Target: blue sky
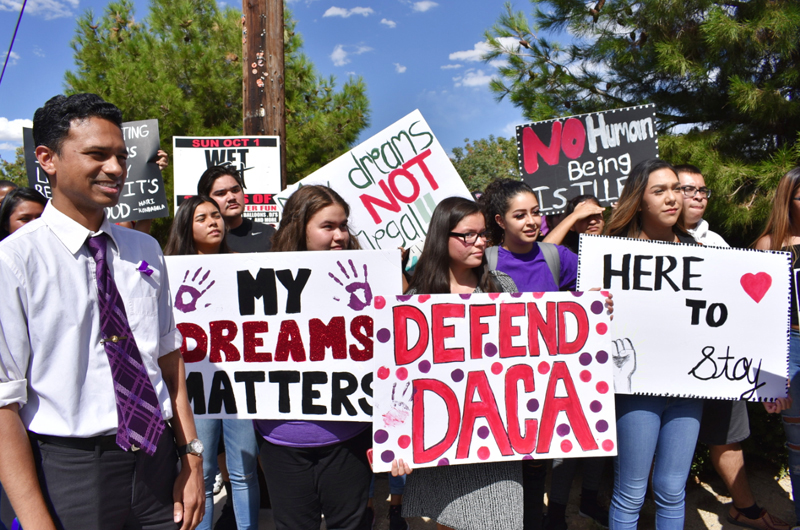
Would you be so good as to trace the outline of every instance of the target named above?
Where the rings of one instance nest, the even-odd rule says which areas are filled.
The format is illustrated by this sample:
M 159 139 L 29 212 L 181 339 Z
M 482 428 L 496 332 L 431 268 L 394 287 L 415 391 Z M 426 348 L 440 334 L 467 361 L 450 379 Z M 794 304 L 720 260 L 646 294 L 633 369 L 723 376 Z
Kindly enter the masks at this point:
M 335 76 L 339 86 L 351 75 L 361 75 L 365 80 L 371 104 L 371 126 L 360 135 L 363 140 L 419 107 L 448 154 L 466 138 L 477 139 L 490 135 L 513 136 L 515 125 L 524 123 L 521 112 L 506 101 L 497 103 L 487 86 L 497 67 L 480 60 L 485 48 L 483 33 L 494 23 L 503 8 L 503 0 L 293 0 L 288 3 L 304 41 L 304 50 L 321 74 Z M 88 9 L 99 15 L 107 3 L 103 0 L 28 0 L 10 61 L 0 87 L 0 157 L 11 161 L 14 147 L 21 144 L 21 125 L 29 126 L 34 111 L 50 97 L 63 91 L 64 72 L 74 67 L 70 42 L 76 28 L 76 18 Z M 0 59 L 4 59 L 23 0 L 0 0 Z M 148 0 L 134 0 L 137 20 L 148 15 Z M 530 12 L 530 3 L 519 0 L 514 7 Z

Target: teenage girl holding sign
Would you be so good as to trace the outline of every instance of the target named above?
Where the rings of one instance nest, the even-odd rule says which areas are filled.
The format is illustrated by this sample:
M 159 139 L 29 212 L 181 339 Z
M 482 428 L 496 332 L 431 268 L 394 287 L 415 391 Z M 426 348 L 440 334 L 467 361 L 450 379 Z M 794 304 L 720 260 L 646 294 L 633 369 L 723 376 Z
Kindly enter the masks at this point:
M 656 527 L 660 530 L 682 530 L 684 525 L 684 507 L 685 487 L 694 453 L 702 410 L 702 400 L 698 399 L 616 394 L 618 455 L 614 460 L 615 475 L 609 522 L 611 529 L 636 529 L 651 470 L 653 468 L 652 484 L 656 503 Z M 627 181 L 613 215 L 606 228 L 607 235 L 637 239 L 688 243 L 695 244 L 694 239 L 683 229 L 682 216 L 683 196 L 676 171 L 668 162 L 651 158 L 634 167 Z

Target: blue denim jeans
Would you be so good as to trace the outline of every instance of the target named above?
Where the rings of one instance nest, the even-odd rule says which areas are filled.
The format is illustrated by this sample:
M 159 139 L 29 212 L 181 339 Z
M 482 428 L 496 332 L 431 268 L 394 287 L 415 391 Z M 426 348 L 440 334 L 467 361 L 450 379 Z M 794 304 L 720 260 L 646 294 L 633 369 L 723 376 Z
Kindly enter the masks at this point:
M 791 382 L 789 390 L 789 394 L 793 402 L 792 407 L 782 412 L 783 423 L 787 442 L 789 469 L 792 486 L 796 517 L 800 522 L 800 483 L 800 335 L 797 330 L 792 329 L 790 335 L 789 368 L 788 376 Z
M 616 395 L 618 456 L 614 458 L 614 487 L 610 510 L 610 529 L 636 529 L 640 510 L 644 502 L 648 479 L 654 458 L 653 487 L 656 504 L 656 530 L 682 530 L 684 525 L 685 508 L 684 504 L 685 488 L 696 444 L 702 413 L 702 400 L 651 396 Z
M 197 530 L 210 530 L 213 520 L 213 486 L 218 469 L 217 460 L 217 451 L 221 432 L 224 437 L 227 467 L 231 482 L 234 512 L 239 530 L 257 530 L 260 505 L 260 495 L 257 472 L 258 456 L 259 452 L 253 422 L 249 420 L 234 420 L 202 419 L 195 419 L 198 438 L 204 443 L 203 467 L 206 501 L 205 515 Z

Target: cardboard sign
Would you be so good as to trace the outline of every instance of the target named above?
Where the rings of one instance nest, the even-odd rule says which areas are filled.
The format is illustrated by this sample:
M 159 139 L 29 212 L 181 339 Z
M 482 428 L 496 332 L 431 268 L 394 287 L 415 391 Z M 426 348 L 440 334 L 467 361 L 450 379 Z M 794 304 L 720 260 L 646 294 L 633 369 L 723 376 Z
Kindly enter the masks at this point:
M 165 217 L 170 216 L 161 172 L 157 164 L 159 145 L 158 120 L 153 119 L 122 123 L 123 138 L 128 152 L 126 182 L 117 205 L 105 210 L 110 221 L 116 223 Z M 30 187 L 34 188 L 47 198 L 51 199 L 51 192 L 46 173 L 41 169 L 36 157 L 32 129 L 23 128 L 23 141 L 25 154 L 26 170 Z
M 615 387 L 617 393 L 625 393 L 763 401 L 786 396 L 790 295 L 790 253 L 762 251 L 581 235 L 580 242 L 578 289 L 598 285 L 614 294 L 614 341 L 610 352 L 615 362 Z
M 659 156 L 655 125 L 655 105 L 647 105 L 543 121 L 517 127 L 517 138 L 519 165 L 522 178 L 537 194 L 542 213 L 557 213 L 564 210 L 568 200 L 579 195 L 592 194 L 599 199 L 601 206 L 608 206 L 617 201 L 632 168 L 641 161 Z
M 406 247 L 410 243 L 425 237 L 432 212 L 440 201 L 453 195 L 471 199 L 471 195 L 419 111 L 413 112 L 281 193 L 278 199 L 281 208 L 290 195 L 300 186 L 314 184 L 326 185 L 337 191 L 351 207 L 349 221 L 363 248 L 372 249 Z
M 173 142 L 175 208 L 184 200 L 197 194 L 197 184 L 203 173 L 210 167 L 230 163 L 241 174 L 244 182 L 245 200 L 243 216 L 261 223 L 277 225 L 280 219 L 279 211 L 275 201 L 275 196 L 281 189 L 281 176 L 279 136 L 193 137 L 181 137 L 175 136 Z
M 375 409 L 373 424 L 374 471 L 389 471 L 393 459 L 400 458 L 416 467 L 537 458 L 607 456 L 616 454 L 616 433 L 609 336 L 609 318 L 604 309 L 604 294 L 595 292 L 398 296 L 392 306 L 376 312 L 376 339 L 390 346 L 390 354 L 376 358 Z
M 181 349 L 186 365 L 188 394 L 196 417 L 265 419 L 370 421 L 372 409 L 373 356 L 376 350 L 373 308 L 385 306 L 386 296 L 401 292 L 400 252 L 396 249 L 387 251 L 266 253 L 167 257 L 175 320 L 184 340 Z

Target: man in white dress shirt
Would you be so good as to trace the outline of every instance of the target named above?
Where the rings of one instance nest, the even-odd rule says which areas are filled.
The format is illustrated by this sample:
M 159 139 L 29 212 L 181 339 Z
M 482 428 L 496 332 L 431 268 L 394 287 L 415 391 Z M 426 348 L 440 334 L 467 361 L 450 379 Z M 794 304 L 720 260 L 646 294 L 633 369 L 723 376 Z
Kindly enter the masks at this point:
M 110 224 L 103 209 L 117 204 L 127 173 L 127 153 L 121 129 L 122 117 L 119 109 L 93 94 L 54 97 L 33 115 L 36 155 L 51 184 L 52 198 L 40 219 L 33 221 L 0 243 L 0 468 L 0 480 L 24 529 L 193 529 L 203 516 L 202 447 L 195 443 L 195 425 L 186 395 L 184 367 L 179 348 L 182 342 L 172 316 L 166 268 L 158 243 L 146 234 Z M 137 388 L 128 387 L 119 372 L 131 369 Z M 109 336 L 109 324 L 113 319 L 126 332 Z M 149 426 L 142 437 L 135 422 L 144 415 Z M 104 246 L 100 254 L 92 245 Z

